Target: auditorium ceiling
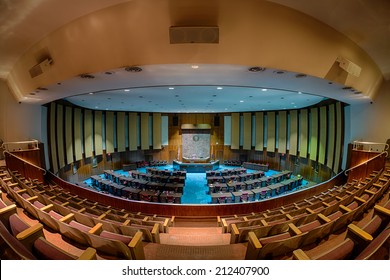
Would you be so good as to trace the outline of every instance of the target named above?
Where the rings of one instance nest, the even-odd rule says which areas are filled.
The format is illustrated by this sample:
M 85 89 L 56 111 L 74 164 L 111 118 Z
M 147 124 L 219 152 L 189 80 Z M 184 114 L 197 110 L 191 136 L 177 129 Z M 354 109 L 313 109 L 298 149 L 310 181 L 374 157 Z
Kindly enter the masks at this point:
M 313 77 L 277 69 L 261 69 L 261 71 L 250 71 L 249 68 L 258 65 L 179 64 L 141 65 L 141 72 L 130 72 L 123 68 L 117 69 L 108 69 L 104 72 L 90 73 L 95 77 L 100 77 L 99 81 L 93 80 L 94 86 L 86 88 L 80 79 L 70 79 L 62 82 L 61 87 L 52 90 L 50 98 L 43 97 L 37 92 L 32 92 L 30 98 L 32 103 L 44 104 L 57 98 L 67 98 L 68 101 L 87 108 L 107 110 L 125 110 L 169 112 L 221 112 L 271 110 L 302 108 L 321 102 L 325 99 L 332 98 L 349 103 L 368 101 L 367 97 L 351 89 Z M 93 12 L 128 1 L 124 0 L 22 0 L 18 1 L 0 0 L 0 78 L 6 80 L 13 67 L 20 57 L 44 37 L 68 23 Z M 363 49 L 375 62 L 387 81 L 390 77 L 390 0 L 332 0 L 320 1 L 298 0 L 268 0 L 275 3 L 286 6 L 313 17 L 321 21 L 344 34 Z

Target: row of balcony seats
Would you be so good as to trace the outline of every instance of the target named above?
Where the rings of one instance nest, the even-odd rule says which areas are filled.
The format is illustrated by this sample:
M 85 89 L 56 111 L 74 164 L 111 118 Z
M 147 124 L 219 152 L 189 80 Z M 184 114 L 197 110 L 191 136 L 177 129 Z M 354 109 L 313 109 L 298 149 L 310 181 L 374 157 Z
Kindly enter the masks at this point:
M 356 182 L 340 187 L 336 187 L 312 198 L 276 209 L 255 214 L 248 215 L 219 218 L 223 227 L 223 232 L 231 232 L 231 243 L 244 242 L 249 241 L 246 259 L 262 259 L 273 258 L 290 252 L 294 250 L 319 241 L 332 233 L 344 228 L 350 223 L 358 218 L 368 209 L 370 209 L 388 188 L 389 180 L 386 171 L 380 179 L 378 171 L 363 182 Z M 390 207 L 390 203 L 384 207 Z M 379 204 L 376 208 L 380 208 Z
M 133 213 L 126 213 L 120 210 L 110 209 L 87 200 L 65 193 L 63 189 L 53 186 L 37 184 L 16 176 L 12 178 L 3 175 L 1 181 L 3 187 L 12 198 L 32 215 L 40 221 L 52 229 L 59 232 L 64 236 L 80 244 L 92 247 L 105 254 L 112 255 L 117 258 L 130 259 L 144 259 L 143 242 L 154 242 L 159 243 L 159 233 L 167 231 L 167 227 L 170 225 L 171 219 L 155 216 L 151 217 Z

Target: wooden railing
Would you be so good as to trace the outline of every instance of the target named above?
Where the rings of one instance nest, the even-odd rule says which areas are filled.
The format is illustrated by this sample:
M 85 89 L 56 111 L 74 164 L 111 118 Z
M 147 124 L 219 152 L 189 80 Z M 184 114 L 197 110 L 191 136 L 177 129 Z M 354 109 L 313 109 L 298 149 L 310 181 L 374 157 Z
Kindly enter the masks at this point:
M 80 197 L 84 197 L 102 204 L 129 211 L 170 216 L 194 216 L 198 217 L 223 216 L 237 214 L 244 214 L 254 212 L 260 212 L 267 209 L 271 209 L 296 202 L 320 193 L 336 185 L 344 184 L 347 180 L 347 176 L 345 172 L 341 172 L 331 179 L 312 187 L 303 189 L 280 196 L 255 202 L 228 204 L 192 205 L 167 204 L 161 203 L 154 203 L 138 201 L 133 201 L 110 195 L 105 194 L 67 182 L 47 171 L 44 177 L 42 169 L 29 163 L 22 159 L 13 155 L 7 154 L 7 165 L 10 170 L 16 170 L 24 176 L 54 183 L 71 192 L 78 195 Z M 363 178 L 369 175 L 369 173 L 375 170 L 381 170 L 384 166 L 384 161 L 385 155 L 381 155 L 370 159 L 366 162 L 349 171 L 348 176 L 355 176 L 355 178 Z

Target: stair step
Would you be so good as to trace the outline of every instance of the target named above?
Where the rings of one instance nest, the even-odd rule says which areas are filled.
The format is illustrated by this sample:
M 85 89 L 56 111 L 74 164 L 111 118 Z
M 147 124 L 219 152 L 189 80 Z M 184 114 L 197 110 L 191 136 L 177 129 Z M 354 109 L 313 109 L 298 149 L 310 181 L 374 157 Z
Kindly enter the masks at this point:
M 222 234 L 222 228 L 220 227 L 198 227 L 200 228 L 194 227 L 170 227 L 169 230 L 169 234 L 173 234 L 180 235 L 180 234 L 187 235 L 193 235 L 197 236 L 202 235 L 218 235 Z
M 163 232 L 160 236 L 160 243 L 163 244 L 175 245 L 194 246 L 202 246 L 225 245 L 230 245 L 230 234 L 221 234 L 215 235 L 217 234 L 205 235 L 206 234 L 201 235 L 197 235 L 175 234 L 165 234 Z

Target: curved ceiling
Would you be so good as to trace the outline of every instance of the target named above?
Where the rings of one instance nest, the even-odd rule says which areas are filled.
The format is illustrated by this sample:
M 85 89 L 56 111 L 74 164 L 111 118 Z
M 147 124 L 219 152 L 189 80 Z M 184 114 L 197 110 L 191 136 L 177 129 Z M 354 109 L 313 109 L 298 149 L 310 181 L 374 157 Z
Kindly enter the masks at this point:
M 243 111 L 302 108 L 319 102 L 325 98 L 333 98 L 347 103 L 368 102 L 369 98 L 347 88 L 340 84 L 329 83 L 324 80 L 308 76 L 301 79 L 296 78 L 297 73 L 287 72 L 276 74 L 277 69 L 268 69 L 257 74 L 247 70 L 253 65 L 240 66 L 224 65 L 200 65 L 196 70 L 189 65 L 152 65 L 142 66 L 143 71 L 139 73 L 129 73 L 122 69 L 110 69 L 102 73 L 91 73 L 96 78 L 87 81 L 78 77 L 53 85 L 49 85 L 30 94 L 24 101 L 43 104 L 58 99 L 65 98 L 69 101 L 84 107 L 114 110 L 133 110 L 123 104 L 132 104 L 138 110 L 169 112 L 204 112 Z M 99 10 L 128 1 L 124 0 L 40 0 L 32 1 L 26 0 L 16 1 L 6 0 L 0 2 L 0 62 L 0 78 L 6 80 L 16 61 L 37 42 L 62 26 L 80 17 Z M 381 70 L 385 79 L 390 79 L 390 2 L 386 0 L 343 0 L 312 1 L 306 0 L 269 0 L 272 2 L 289 7 L 314 17 L 344 34 L 368 53 Z M 50 95 L 45 93 L 46 87 L 50 90 Z M 131 89 L 125 95 L 125 89 Z M 267 88 L 268 92 L 260 91 Z M 186 103 L 185 109 L 181 103 Z
M 347 103 L 370 102 L 368 97 L 348 87 L 318 78 L 291 72 L 257 67 L 249 67 L 233 65 L 222 65 L 202 64 L 198 65 L 182 64 L 165 64 L 137 67 L 138 71 L 126 71 L 126 68 L 116 69 L 99 73 L 91 74 L 84 78 L 78 77 L 66 82 L 49 86 L 51 96 L 56 95 L 56 99 L 66 98 L 67 101 L 85 108 L 104 110 L 134 111 L 178 113 L 183 112 L 236 112 L 270 110 L 283 110 L 309 107 L 326 99 L 336 99 Z M 74 96 L 66 97 L 67 88 L 73 92 Z M 37 94 L 44 94 L 44 89 Z M 95 90 L 90 91 L 92 85 Z M 37 98 L 35 94 L 32 98 Z

